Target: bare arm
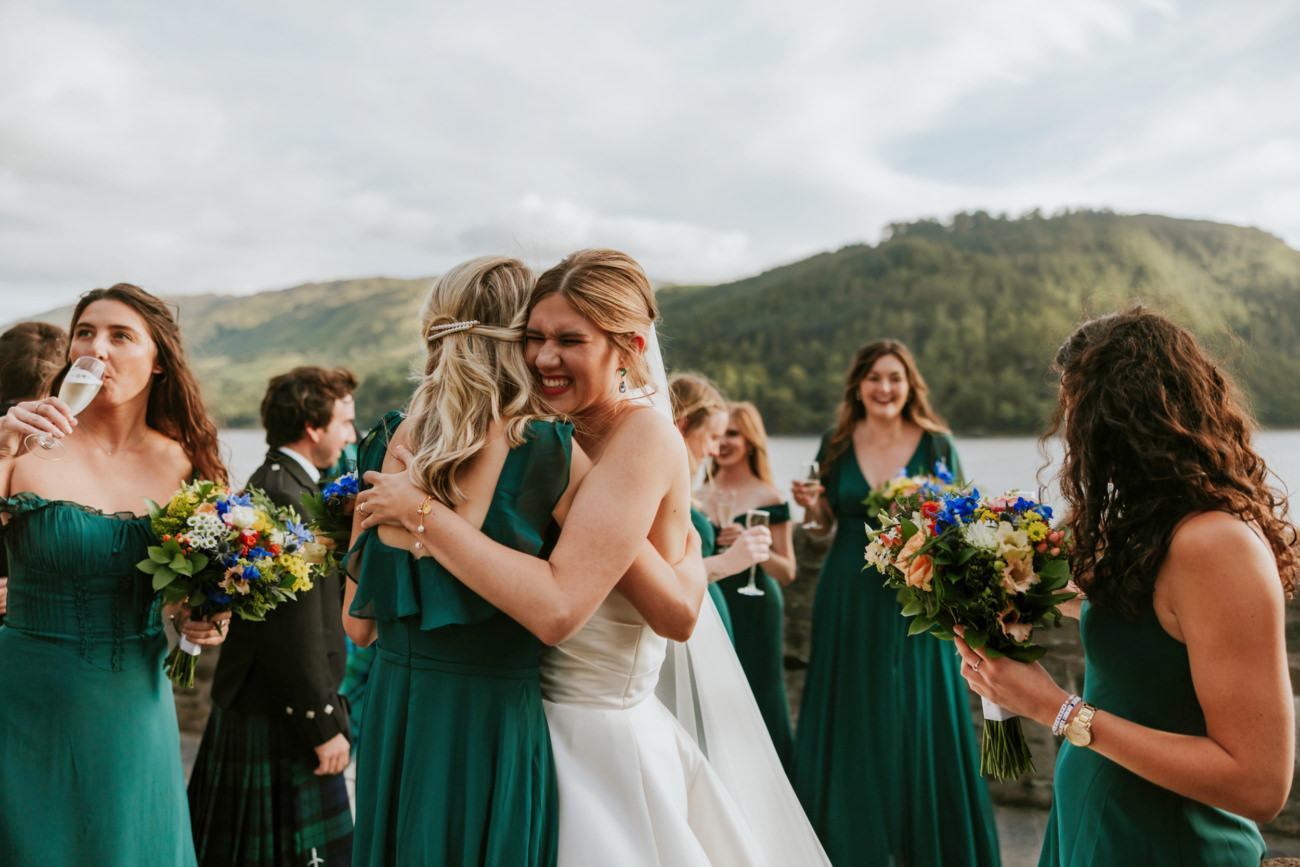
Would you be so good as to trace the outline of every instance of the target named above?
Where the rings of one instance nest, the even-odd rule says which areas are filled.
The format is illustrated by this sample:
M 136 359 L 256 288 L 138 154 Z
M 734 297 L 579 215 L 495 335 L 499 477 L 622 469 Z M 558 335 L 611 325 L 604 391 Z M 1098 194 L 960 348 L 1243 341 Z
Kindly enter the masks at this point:
M 344 597 L 342 613 L 343 626 L 348 637 L 359 647 L 366 647 L 373 643 L 377 635 L 377 625 L 374 620 L 354 617 L 350 613 L 356 590 L 356 582 L 352 579 L 348 569 L 349 563 L 344 563 Z M 354 509 L 351 539 L 359 539 L 362 531 L 361 525 L 363 516 L 360 511 Z
M 416 507 L 424 497 L 400 476 L 366 473 L 365 481 L 374 486 L 359 497 L 358 511 L 366 511 L 361 527 L 396 523 L 420 538 L 425 550 L 465 583 L 547 643 L 557 644 L 576 632 L 636 560 L 657 518 L 685 527 L 689 525 L 685 450 L 679 433 L 664 419 L 651 411 L 636 411 L 622 424 L 581 486 L 567 515 L 563 532 L 548 562 L 494 542 L 442 504 L 434 503 L 419 534 Z M 685 532 L 669 558 L 678 561 L 685 553 Z M 669 491 L 680 488 L 682 504 L 667 502 Z
M 678 641 L 686 641 L 693 632 L 707 583 L 705 563 L 701 555 L 701 539 L 691 527 L 686 555 L 675 565 L 670 567 L 650 542 L 646 541 L 629 571 L 618 584 L 618 588 L 646 619 L 657 634 Z
M 1196 696 L 1205 716 L 1207 733 L 1204 737 L 1177 734 L 1141 726 L 1100 709 L 1092 721 L 1093 749 L 1145 779 L 1187 797 L 1262 822 L 1277 816 L 1290 790 L 1295 755 L 1293 710 L 1284 639 L 1284 599 L 1272 554 L 1243 522 L 1222 513 L 1208 513 L 1189 520 L 1176 532 L 1156 583 L 1157 608 L 1167 632 L 1186 643 Z M 962 643 L 958 647 L 966 662 L 978 662 L 978 672 L 965 665 L 961 671 L 976 692 L 1017 713 L 1050 726 L 1066 695 L 1039 664 L 1028 665 L 1004 659 L 989 660 Z

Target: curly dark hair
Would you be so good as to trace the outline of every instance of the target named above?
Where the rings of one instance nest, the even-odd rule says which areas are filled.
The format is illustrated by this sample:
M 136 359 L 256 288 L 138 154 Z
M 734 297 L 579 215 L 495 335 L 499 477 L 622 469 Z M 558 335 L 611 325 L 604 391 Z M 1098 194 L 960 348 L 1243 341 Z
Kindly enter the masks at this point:
M 261 419 L 265 429 L 268 446 L 274 448 L 296 442 L 304 436 L 307 427 L 324 428 L 328 426 L 333 416 L 336 401 L 350 396 L 356 389 L 357 379 L 349 370 L 342 368 L 331 370 L 316 366 L 300 366 L 271 379 L 261 405 Z
M 1044 441 L 1062 431 L 1066 452 L 1058 477 L 1076 547 L 1075 578 L 1093 605 L 1135 619 L 1149 595 L 1177 524 L 1188 515 L 1208 511 L 1226 511 L 1257 527 L 1272 550 L 1286 594 L 1293 594 L 1297 567 L 1297 533 L 1289 519 L 1286 496 L 1270 485 L 1268 467 L 1250 445 L 1254 422 L 1231 379 L 1209 357 L 1188 330 L 1137 303 L 1126 310 L 1084 322 L 1060 348 L 1053 364 L 1061 373 L 1060 400 Z

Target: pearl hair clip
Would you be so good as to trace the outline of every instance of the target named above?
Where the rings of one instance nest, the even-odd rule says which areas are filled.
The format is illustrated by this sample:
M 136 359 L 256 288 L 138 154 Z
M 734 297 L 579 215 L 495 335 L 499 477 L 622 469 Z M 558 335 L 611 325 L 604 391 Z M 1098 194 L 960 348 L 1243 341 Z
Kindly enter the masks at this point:
M 465 331 L 479 324 L 479 320 L 469 320 L 467 321 L 455 322 L 431 327 L 427 336 L 427 340 L 431 342 L 435 340 L 457 332 Z

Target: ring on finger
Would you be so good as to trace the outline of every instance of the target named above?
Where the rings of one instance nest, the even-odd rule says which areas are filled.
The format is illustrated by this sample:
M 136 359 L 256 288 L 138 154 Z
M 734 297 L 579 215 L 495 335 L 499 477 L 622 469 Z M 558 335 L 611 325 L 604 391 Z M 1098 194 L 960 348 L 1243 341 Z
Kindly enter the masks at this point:
M 977 659 L 974 663 L 967 663 L 973 671 L 978 671 L 982 660 Z

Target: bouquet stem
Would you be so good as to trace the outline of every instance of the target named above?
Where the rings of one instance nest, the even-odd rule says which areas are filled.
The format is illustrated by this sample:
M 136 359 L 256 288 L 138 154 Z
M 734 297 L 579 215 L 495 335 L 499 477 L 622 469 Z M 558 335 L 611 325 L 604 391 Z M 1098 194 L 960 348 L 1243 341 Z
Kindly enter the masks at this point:
M 981 774 L 1002 781 L 1018 778 L 1026 772 L 1036 772 L 1030 749 L 1022 730 L 1020 718 L 985 699 L 983 703 L 984 719 L 981 748 Z
M 186 688 L 194 688 L 197 659 L 201 651 L 201 647 L 190 642 L 183 634 L 179 640 L 178 646 L 171 651 L 164 663 L 164 669 L 170 679 L 173 683 Z

